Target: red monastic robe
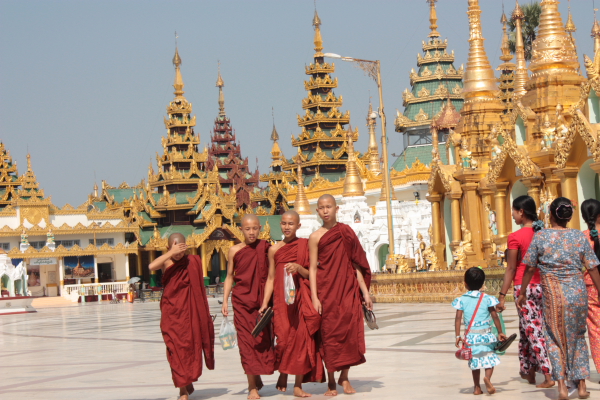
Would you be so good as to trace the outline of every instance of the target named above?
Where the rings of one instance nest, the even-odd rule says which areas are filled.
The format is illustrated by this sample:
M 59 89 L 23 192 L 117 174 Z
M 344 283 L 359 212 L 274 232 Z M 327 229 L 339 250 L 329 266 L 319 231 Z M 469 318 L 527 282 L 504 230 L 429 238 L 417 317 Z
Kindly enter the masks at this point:
M 212 371 L 215 365 L 214 356 L 214 328 L 212 318 L 210 314 L 204 284 L 201 258 L 196 255 L 188 255 L 167 268 L 162 277 L 164 289 L 160 305 L 161 311 L 161 320 L 160 327 L 167 350 L 167 356 L 171 369 L 173 381 L 176 387 L 184 387 L 198 380 L 202 373 L 202 353 L 207 368 Z
M 280 248 L 274 255 L 276 270 L 273 295 L 274 323 L 274 332 L 277 338 L 277 344 L 275 348 L 275 366 L 281 373 L 304 376 L 304 382 L 323 382 L 325 378 L 323 363 L 318 349 L 316 338 L 321 322 L 321 317 L 312 305 L 309 281 L 297 273 L 293 274 L 294 283 L 296 288 L 296 296 L 294 304 L 288 305 L 285 300 L 284 277 L 286 273 L 284 266 L 288 263 L 296 263 L 308 269 L 309 264 L 308 239 L 297 239 Z
M 234 257 L 234 278 L 235 286 L 232 293 L 232 304 L 234 312 L 234 322 L 237 333 L 239 349 L 243 368 L 246 374 L 253 375 L 268 375 L 274 373 L 274 356 L 271 326 L 265 327 L 258 337 L 254 338 L 251 333 L 256 325 L 259 316 L 258 312 L 263 302 L 264 288 L 268 275 L 268 251 L 270 244 L 263 240 L 258 240 L 251 245 L 247 245 L 237 252 Z
M 364 251 L 353 230 L 345 224 L 338 223 L 322 236 L 318 245 L 318 261 L 317 280 L 318 294 L 322 307 L 322 315 L 321 334 L 325 365 L 329 371 L 337 371 L 364 363 L 366 349 L 362 305 L 362 295 L 353 263 L 357 264 L 360 268 L 367 286 L 370 286 L 371 275 L 369 265 Z

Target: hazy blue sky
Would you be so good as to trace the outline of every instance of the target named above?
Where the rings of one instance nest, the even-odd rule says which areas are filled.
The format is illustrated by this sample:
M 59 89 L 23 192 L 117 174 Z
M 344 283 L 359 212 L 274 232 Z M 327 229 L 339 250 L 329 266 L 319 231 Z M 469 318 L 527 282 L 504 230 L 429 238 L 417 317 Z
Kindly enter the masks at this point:
M 155 166 L 155 151 L 161 151 L 160 138 L 166 131 L 163 122 L 166 107 L 172 98 L 174 31 L 178 31 L 186 98 L 192 102 L 202 146 L 207 143 L 218 110 L 216 81 L 218 59 L 225 83 L 226 110 L 252 168 L 258 158 L 261 173 L 267 172 L 270 161 L 271 106 L 275 108 L 275 120 L 284 153 L 288 157 L 296 153 L 288 138 L 300 132 L 295 115 L 302 113 L 301 100 L 306 94 L 303 86 L 304 66 L 313 60 L 313 0 L 197 1 L 52 1 L 0 0 L 0 137 L 18 163 L 21 175 L 26 171 L 26 154 L 29 148 L 34 170 L 41 185 L 59 207 L 68 202 L 75 206 L 85 201 L 93 186 L 95 172 L 98 183 L 103 179 L 115 187 L 124 181 L 135 185 L 146 176 L 150 159 Z M 397 109 L 402 110 L 402 91 L 409 86 L 409 72 L 416 64 L 416 56 L 429 32 L 428 5 L 424 0 L 319 0 L 317 5 L 322 24 L 324 51 L 360 58 L 381 60 L 383 88 L 390 140 L 390 153 L 401 154 L 401 138 L 392 125 Z M 336 62 L 337 94 L 344 97 L 343 110 L 351 110 L 351 125 L 358 126 L 361 135 L 357 148 L 364 152 L 367 144 L 365 121 L 370 92 L 377 107 L 377 86 L 350 63 Z M 466 62 L 468 50 L 467 0 L 439 0 L 438 5 L 438 30 L 455 51 L 457 67 Z M 487 53 L 494 68 L 499 64 L 502 0 L 481 0 L 483 28 Z M 592 0 L 573 0 L 571 6 L 578 30 L 575 34 L 580 55 L 593 53 L 593 42 L 589 35 L 593 21 Z M 566 22 L 567 2 L 563 1 L 560 8 Z M 507 13 L 513 11 L 514 1 L 506 0 Z

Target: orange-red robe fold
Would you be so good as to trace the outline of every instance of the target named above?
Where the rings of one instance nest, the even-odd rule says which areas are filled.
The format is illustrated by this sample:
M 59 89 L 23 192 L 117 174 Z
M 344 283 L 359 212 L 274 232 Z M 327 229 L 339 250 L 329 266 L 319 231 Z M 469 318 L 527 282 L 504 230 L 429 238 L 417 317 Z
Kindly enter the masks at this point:
M 214 327 L 207 300 L 204 284 L 201 258 L 195 254 L 184 257 L 165 270 L 162 280 L 164 289 L 160 305 L 161 311 L 161 321 L 160 326 L 163 338 L 167 348 L 167 356 L 171 369 L 173 381 L 176 387 L 183 387 L 198 380 L 202 373 L 202 357 L 203 353 L 206 366 L 209 370 L 214 370 Z
M 258 240 L 252 244 L 247 245 L 237 252 L 234 257 L 234 278 L 235 286 L 232 292 L 232 304 L 234 312 L 234 322 L 237 333 L 239 349 L 243 368 L 246 374 L 253 375 L 263 375 L 274 374 L 274 356 L 271 326 L 265 327 L 258 337 L 254 338 L 251 333 L 255 326 L 259 315 L 258 311 L 262 304 L 264 293 L 264 288 L 268 275 L 268 251 L 270 244 L 263 240 Z
M 294 283 L 296 288 L 296 297 L 293 304 L 288 305 L 285 300 L 284 277 L 286 273 L 285 265 L 289 263 L 296 263 L 306 268 L 309 266 L 308 240 L 300 238 L 286 244 L 275 253 L 274 258 L 276 269 L 273 298 L 274 321 L 274 332 L 277 339 L 275 350 L 275 366 L 281 373 L 304 376 L 304 382 L 323 382 L 325 378 L 324 369 L 316 338 L 321 322 L 321 317 L 312 305 L 309 280 L 304 278 L 298 273 L 293 274 Z
M 322 315 L 321 334 L 325 365 L 329 371 L 337 371 L 364 363 L 366 350 L 362 306 L 362 295 L 356 275 L 355 263 L 359 266 L 368 288 L 370 284 L 371 276 L 369 265 L 364 251 L 353 230 L 345 224 L 338 223 L 322 236 L 318 245 L 318 259 L 317 282 L 318 294 L 322 307 Z

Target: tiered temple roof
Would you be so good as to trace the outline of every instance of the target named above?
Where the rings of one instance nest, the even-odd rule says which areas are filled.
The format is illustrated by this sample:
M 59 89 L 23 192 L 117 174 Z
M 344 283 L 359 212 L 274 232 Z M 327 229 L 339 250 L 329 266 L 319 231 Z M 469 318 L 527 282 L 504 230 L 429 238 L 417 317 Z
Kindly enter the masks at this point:
M 430 128 L 433 121 L 438 117 L 447 102 L 451 102 L 455 110 L 460 111 L 463 105 L 463 97 L 462 93 L 464 69 L 462 65 L 458 70 L 454 66 L 454 51 L 447 53 L 448 40 L 441 41 L 437 28 L 437 14 L 435 4 L 438 0 L 428 0 L 430 8 L 430 31 L 427 42 L 423 41 L 423 55 L 418 54 L 417 58 L 418 72 L 411 70 L 410 78 L 411 90 L 405 89 L 403 96 L 405 109 L 403 114 L 398 113 L 395 122 L 395 130 L 404 134 L 404 151 L 392 165 L 395 170 L 400 171 L 412 165 L 417 159 L 428 166 L 432 159 L 430 146 L 420 147 L 424 145 L 433 145 L 433 139 Z
M 230 118 L 226 117 L 224 102 L 224 96 L 223 92 L 224 82 L 219 71 L 219 73 L 216 85 L 219 89 L 219 113 L 216 119 L 211 140 L 211 147 L 208 149 L 209 159 L 207 163 L 209 169 L 212 170 L 216 164 L 218 170 L 221 187 L 224 193 L 231 193 L 231 189 L 235 188 L 237 199 L 237 208 L 247 209 L 256 205 L 252 203 L 250 198 L 253 193 L 258 190 L 259 173 L 258 169 L 253 173 L 249 173 L 248 158 L 242 159 L 240 145 L 236 139 L 236 135 L 232 128 Z
M 283 166 L 284 170 L 293 170 L 301 163 L 303 170 L 306 185 L 317 177 L 333 182 L 345 176 L 346 164 L 348 158 L 346 141 L 347 131 L 346 126 L 350 121 L 350 112 L 339 110 L 342 106 L 342 96 L 335 96 L 333 89 L 338 86 L 338 79 L 331 76 L 335 69 L 335 63 L 324 62 L 323 43 L 320 30 L 321 21 L 316 10 L 313 22 L 315 30 L 314 43 L 315 47 L 314 62 L 305 67 L 305 73 L 311 78 L 303 83 L 308 96 L 302 100 L 302 107 L 305 111 L 305 115 L 298 115 L 298 125 L 302 131 L 297 137 L 292 136 L 292 145 L 298 148 L 298 154 Z M 350 133 L 355 142 L 358 138 L 358 129 Z
M 18 204 L 24 201 L 29 202 L 41 202 L 46 200 L 44 190 L 39 188 L 39 184 L 36 177 L 31 165 L 31 158 L 30 154 L 27 154 L 27 171 L 21 178 L 21 184 L 22 188 L 16 192 L 18 193 L 19 200 Z
M 13 161 L 9 150 L 6 149 L 4 143 L 0 142 L 0 211 L 4 210 L 4 208 L 8 206 L 15 197 L 18 188 L 21 184 L 21 181 L 18 175 L 17 163 Z

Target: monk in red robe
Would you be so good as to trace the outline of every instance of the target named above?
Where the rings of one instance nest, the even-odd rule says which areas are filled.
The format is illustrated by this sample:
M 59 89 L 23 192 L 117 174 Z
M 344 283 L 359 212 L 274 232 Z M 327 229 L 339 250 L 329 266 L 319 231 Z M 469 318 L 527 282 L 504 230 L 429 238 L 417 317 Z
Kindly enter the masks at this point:
M 222 312 L 224 316 L 228 316 L 228 299 L 235 281 L 235 287 L 232 294 L 232 302 L 234 313 L 234 324 L 237 332 L 238 344 L 243 368 L 248 380 L 249 399 L 261 399 L 258 392 L 263 386 L 261 375 L 269 375 L 274 373 L 274 359 L 273 343 L 270 326 L 265 327 L 261 333 L 255 338 L 251 334 L 257 322 L 264 295 L 264 289 L 268 274 L 268 264 L 267 255 L 270 244 L 258 238 L 261 227 L 258 218 L 251 214 L 247 214 L 242 218 L 241 227 L 244 237 L 244 242 L 232 246 L 229 252 L 228 259 L 227 277 L 224 283 L 224 294 Z
M 169 250 L 149 264 L 149 270 L 163 270 L 163 293 L 160 305 L 161 311 L 161 330 L 167 349 L 167 356 L 171 369 L 173 382 L 180 390 L 180 400 L 188 400 L 189 396 L 194 390 L 193 384 L 202 374 L 202 354 L 208 370 L 213 370 L 215 365 L 214 356 L 214 328 L 212 318 L 210 314 L 204 284 L 201 258 L 196 255 L 186 255 L 185 237 L 179 233 L 173 233 L 168 240 Z
M 287 382 L 288 374 L 295 375 L 294 396 L 299 397 L 308 397 L 312 396 L 302 390 L 302 383 L 311 382 L 323 382 L 325 377 L 323 363 L 317 346 L 316 335 L 320 327 L 321 318 L 318 312 L 313 308 L 308 277 L 309 256 L 308 249 L 308 240 L 296 237 L 296 232 L 300 226 L 300 216 L 294 211 L 287 211 L 282 216 L 280 224 L 284 236 L 283 240 L 270 248 L 268 253 L 269 259 L 269 274 L 265 289 L 265 294 L 261 313 L 266 309 L 273 294 L 274 330 L 277 341 L 275 349 L 275 367 L 281 373 L 277 383 L 277 389 L 283 392 L 287 391 Z M 286 274 L 292 274 L 295 290 L 295 298 L 293 304 L 287 304 L 285 292 L 284 278 Z
M 338 382 L 343 388 L 345 394 L 356 393 L 348 380 L 349 367 L 364 363 L 366 350 L 362 304 L 372 310 L 372 302 L 369 295 L 370 269 L 365 253 L 353 230 L 347 225 L 337 222 L 336 215 L 338 207 L 332 195 L 323 195 L 318 200 L 317 211 L 323 222 L 323 226 L 309 236 L 310 265 L 309 274 L 313 306 L 322 315 L 321 334 L 325 366 L 328 372 L 328 390 L 324 395 L 333 396 L 337 394 L 334 372 L 341 371 Z

